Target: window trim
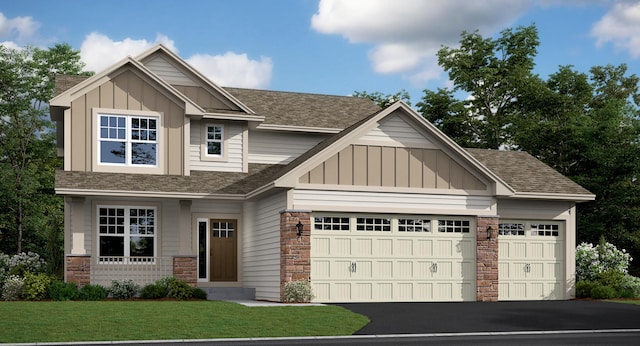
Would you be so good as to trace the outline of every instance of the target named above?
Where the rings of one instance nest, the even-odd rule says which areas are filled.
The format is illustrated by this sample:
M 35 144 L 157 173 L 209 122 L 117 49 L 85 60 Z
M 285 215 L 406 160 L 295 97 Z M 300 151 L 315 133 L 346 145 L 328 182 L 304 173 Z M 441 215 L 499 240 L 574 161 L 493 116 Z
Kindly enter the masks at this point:
M 160 256 L 160 250 L 158 246 L 160 243 L 161 220 L 160 215 L 160 207 L 156 204 L 137 203 L 133 204 L 120 203 L 116 204 L 104 203 L 94 203 L 94 221 L 96 238 L 95 245 L 95 251 L 98 263 L 103 264 L 115 263 L 118 264 L 140 264 L 140 263 L 128 261 L 127 258 L 131 257 L 129 244 L 131 236 L 130 229 L 126 227 L 129 223 L 129 216 L 128 211 L 132 209 L 154 209 L 154 231 L 153 235 L 154 255 L 149 257 L 150 261 L 141 263 L 152 263 L 154 259 Z M 104 255 L 100 253 L 100 239 L 101 235 L 100 230 L 100 208 L 125 208 L 125 232 L 123 235 L 124 239 L 124 255 L 125 261 L 121 262 L 102 261 L 98 260 L 102 257 L 121 257 L 119 256 L 114 256 Z M 132 256 L 135 257 L 147 257 L 145 256 Z
M 228 138 L 228 124 L 224 122 L 212 122 L 203 121 L 201 124 L 201 129 L 200 134 L 201 138 L 200 142 L 200 156 L 202 161 L 220 161 L 224 162 L 228 161 L 228 149 L 229 143 Z M 208 154 L 207 149 L 207 130 L 209 126 L 218 126 L 222 128 L 221 155 L 212 155 Z
M 93 147 L 92 164 L 93 171 L 99 172 L 126 173 L 162 174 L 164 171 L 164 152 L 165 142 L 163 134 L 164 129 L 163 122 L 163 112 L 149 111 L 124 110 L 120 109 L 100 108 L 92 108 L 93 130 L 93 137 L 91 143 Z M 127 123 L 133 117 L 157 118 L 156 145 L 156 165 L 136 165 L 124 164 L 104 163 L 100 162 L 100 115 L 111 115 L 127 117 Z M 131 136 L 128 132 L 127 137 Z M 126 127 L 129 131 L 132 129 Z

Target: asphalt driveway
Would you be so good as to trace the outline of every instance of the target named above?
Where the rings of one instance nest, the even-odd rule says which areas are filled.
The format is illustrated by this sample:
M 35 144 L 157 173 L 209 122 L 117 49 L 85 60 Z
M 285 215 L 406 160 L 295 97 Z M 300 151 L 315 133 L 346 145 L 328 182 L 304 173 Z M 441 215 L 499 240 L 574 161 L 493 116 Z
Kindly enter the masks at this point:
M 627 329 L 640 329 L 640 305 L 635 305 L 595 301 L 572 300 L 563 301 L 494 302 L 412 303 L 364 303 L 334 304 L 368 317 L 371 322 L 354 334 L 363 335 L 447 333 L 488 332 L 540 331 Z

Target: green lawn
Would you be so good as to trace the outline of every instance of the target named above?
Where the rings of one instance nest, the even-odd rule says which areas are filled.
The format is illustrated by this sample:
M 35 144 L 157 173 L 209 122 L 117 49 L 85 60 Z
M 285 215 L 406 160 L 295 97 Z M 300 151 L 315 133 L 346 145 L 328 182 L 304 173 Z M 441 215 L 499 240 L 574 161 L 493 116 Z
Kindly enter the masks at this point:
M 2 316 L 2 326 L 0 330 L 0 342 L 8 343 L 125 340 L 195 339 L 221 338 L 350 335 L 368 323 L 367 318 L 336 306 L 310 306 L 250 307 L 228 302 L 216 301 L 107 301 L 89 302 L 81 301 L 59 302 L 24 302 L 0 302 L 0 316 Z
M 619 303 L 629 304 L 636 305 L 640 305 L 640 300 L 632 299 L 610 299 L 604 301 Z

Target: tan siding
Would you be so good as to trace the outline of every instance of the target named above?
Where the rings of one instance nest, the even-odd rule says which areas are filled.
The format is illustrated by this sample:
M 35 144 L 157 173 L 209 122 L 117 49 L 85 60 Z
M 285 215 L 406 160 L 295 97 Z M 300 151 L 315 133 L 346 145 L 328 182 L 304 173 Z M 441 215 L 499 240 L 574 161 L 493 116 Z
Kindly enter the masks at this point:
M 367 185 L 367 146 L 353 146 L 353 185 Z
M 367 160 L 367 186 L 381 186 L 382 183 L 381 178 L 381 173 L 382 169 L 381 160 L 382 153 L 381 152 L 381 147 L 376 146 L 368 147 Z
M 223 109 L 230 110 L 231 108 L 227 106 L 201 86 L 197 86 L 174 85 L 174 87 L 186 96 L 197 104 L 205 109 Z
M 353 185 L 353 146 L 349 146 L 344 149 L 338 153 L 339 177 L 338 175 L 339 184 L 348 185 Z
M 180 83 L 184 84 L 193 82 L 190 78 L 177 69 L 163 58 L 161 57 L 157 57 L 145 63 L 145 66 L 162 78 L 167 81 L 171 83 Z
M 324 163 L 324 184 L 331 184 L 335 185 L 338 184 L 338 155 L 334 155 Z
M 437 163 L 437 150 L 423 150 L 423 188 L 436 188 L 436 174 L 438 166 Z
M 126 76 L 128 80 L 129 85 L 128 92 L 128 105 L 127 109 L 132 110 L 142 110 L 141 102 L 142 98 L 142 81 L 138 78 L 136 78 L 129 73 L 127 73 Z
M 101 107 L 106 108 L 114 108 L 114 87 L 112 82 L 108 81 L 99 87 L 100 91 L 100 103 Z
M 409 182 L 409 187 L 419 188 L 423 188 L 423 149 L 418 149 L 414 148 L 410 149 L 409 160 L 409 175 L 410 173 Z
M 257 131 L 249 131 L 249 142 L 248 155 L 250 163 L 281 164 L 286 164 L 310 149 L 327 137 L 327 135 L 301 134 L 293 133 Z
M 395 186 L 395 171 L 396 167 L 395 154 L 395 148 L 391 147 L 382 147 L 382 186 Z
M 396 162 L 395 166 L 396 170 L 396 182 L 395 186 L 400 187 L 409 187 L 409 150 L 405 148 L 396 148 Z
M 437 188 L 448 189 L 450 188 L 450 159 L 447 155 L 440 151 L 439 151 L 437 155 L 437 175 L 436 186 Z
M 83 96 L 71 102 L 71 111 L 72 115 L 71 118 L 72 122 L 71 127 L 71 159 L 71 169 L 75 171 L 86 171 L 85 162 L 85 156 L 86 144 L 89 139 L 87 135 L 92 132 L 86 133 L 86 118 L 82 116 L 85 112 L 85 98 Z
M 355 145 L 351 145 L 299 177 L 299 182 L 303 184 L 316 184 L 373 186 L 407 188 L 425 188 L 479 190 L 486 190 L 487 186 L 471 172 L 466 169 L 442 151 L 433 149 Z
M 230 122 L 226 123 L 206 120 L 200 121 L 191 121 L 190 145 L 189 156 L 191 170 L 206 170 L 215 171 L 242 172 L 243 168 L 243 141 L 244 129 L 242 124 L 235 122 Z M 212 161 L 202 160 L 200 151 L 202 142 L 201 140 L 202 126 L 208 123 L 219 123 L 224 125 L 225 137 L 225 148 L 222 150 L 227 150 L 227 157 L 226 161 Z
M 128 86 L 125 79 L 121 75 L 113 79 L 113 108 L 118 109 L 128 109 L 128 102 L 127 104 L 128 99 L 126 90 Z

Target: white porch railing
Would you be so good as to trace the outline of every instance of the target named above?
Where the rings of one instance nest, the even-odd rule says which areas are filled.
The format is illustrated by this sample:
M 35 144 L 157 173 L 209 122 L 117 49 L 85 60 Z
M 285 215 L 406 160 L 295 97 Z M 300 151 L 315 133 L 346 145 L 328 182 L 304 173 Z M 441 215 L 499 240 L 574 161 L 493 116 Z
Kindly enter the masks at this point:
M 173 275 L 173 257 L 128 257 L 102 256 L 92 260 L 91 265 L 91 284 L 98 284 L 107 287 L 111 286 L 112 280 L 132 280 L 142 287 L 143 286 L 154 282 L 163 277 L 169 276 Z

